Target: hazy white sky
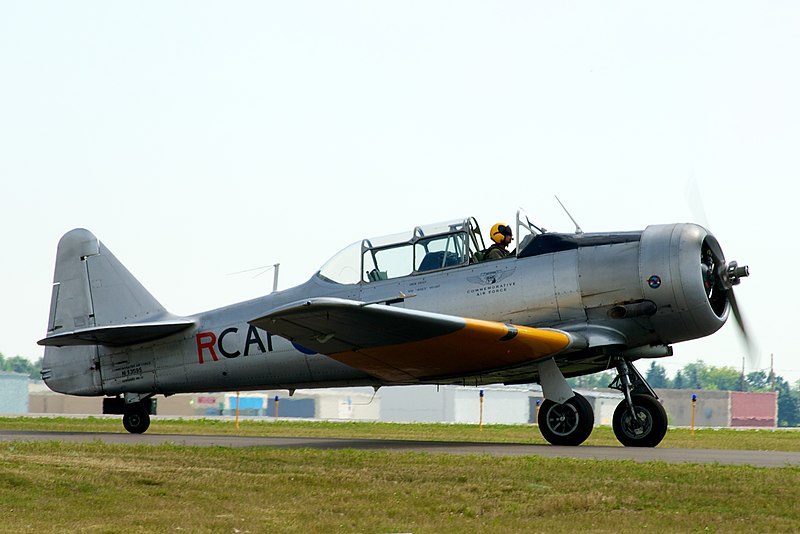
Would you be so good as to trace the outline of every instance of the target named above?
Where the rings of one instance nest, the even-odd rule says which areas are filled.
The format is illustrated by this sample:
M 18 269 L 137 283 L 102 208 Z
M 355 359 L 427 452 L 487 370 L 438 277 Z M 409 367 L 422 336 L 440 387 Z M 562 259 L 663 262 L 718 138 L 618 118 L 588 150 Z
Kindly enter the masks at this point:
M 800 259 L 793 232 L 800 161 L 800 5 L 795 2 L 516 2 L 343 2 L 224 2 L 14 1 L 0 3 L 0 222 L 3 250 L 0 265 L 0 353 L 37 359 L 44 351 L 34 343 L 45 334 L 56 245 L 61 235 L 73 227 L 90 228 L 171 312 L 188 314 L 256 296 L 271 290 L 272 276 L 228 273 L 281 262 L 280 289 L 304 281 L 335 252 L 361 237 L 400 232 L 417 225 L 473 215 L 486 227 L 498 220 L 511 220 L 520 205 L 552 231 L 574 229 L 554 199 L 557 194 L 586 231 L 635 230 L 654 223 L 694 221 L 710 225 L 728 256 L 752 267 L 737 293 L 765 367 L 774 352 L 777 372 L 792 381 L 800 376 L 794 317 L 799 294 L 793 276 Z M 674 346 L 676 357 L 659 361 L 671 372 L 696 359 L 739 368 L 744 351 L 732 321 L 715 336 Z

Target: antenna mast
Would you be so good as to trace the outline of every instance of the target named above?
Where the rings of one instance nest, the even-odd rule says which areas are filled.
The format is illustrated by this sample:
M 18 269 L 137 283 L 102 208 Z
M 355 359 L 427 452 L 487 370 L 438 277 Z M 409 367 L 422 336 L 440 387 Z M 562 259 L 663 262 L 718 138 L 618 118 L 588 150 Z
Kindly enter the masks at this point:
M 775 391 L 775 383 L 774 362 L 774 353 L 771 354 L 770 373 L 770 389 L 771 391 Z
M 564 205 L 556 195 L 555 197 L 556 199 L 561 206 L 562 208 L 575 225 L 575 233 L 580 235 L 584 233 L 580 226 L 572 216 Z
M 277 263 L 273 265 L 274 270 L 273 287 L 273 292 L 277 291 L 278 285 L 278 280 L 280 263 Z

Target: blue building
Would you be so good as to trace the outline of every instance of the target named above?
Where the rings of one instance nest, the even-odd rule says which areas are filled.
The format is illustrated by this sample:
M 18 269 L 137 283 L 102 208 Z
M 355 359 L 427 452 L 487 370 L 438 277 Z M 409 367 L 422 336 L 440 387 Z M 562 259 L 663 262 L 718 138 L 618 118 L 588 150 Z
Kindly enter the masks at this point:
M 9 372 L 0 372 L 0 414 L 15 415 L 28 414 L 28 387 L 29 379 L 28 375 L 24 374 Z

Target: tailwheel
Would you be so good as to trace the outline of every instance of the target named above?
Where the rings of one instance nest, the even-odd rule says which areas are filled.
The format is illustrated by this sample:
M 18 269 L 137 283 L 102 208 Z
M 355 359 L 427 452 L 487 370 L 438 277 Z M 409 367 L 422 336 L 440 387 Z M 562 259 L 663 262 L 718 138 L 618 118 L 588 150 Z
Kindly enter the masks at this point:
M 627 400 L 623 400 L 617 407 L 614 413 L 612 422 L 615 435 L 624 446 L 655 447 L 661 442 L 667 432 L 667 415 L 665 409 L 657 399 L 651 396 L 643 394 L 631 395 L 631 402 L 634 412 L 632 414 Z
M 594 423 L 594 417 L 593 410 L 590 404 L 582 395 L 575 393 L 573 397 L 561 404 L 545 399 L 538 413 L 538 422 L 542 435 L 549 443 L 556 445 L 577 446 L 584 442 L 592 432 Z
M 143 408 L 139 407 L 123 415 L 123 426 L 128 432 L 138 434 L 144 433 L 149 428 L 150 422 L 150 418 L 148 413 Z

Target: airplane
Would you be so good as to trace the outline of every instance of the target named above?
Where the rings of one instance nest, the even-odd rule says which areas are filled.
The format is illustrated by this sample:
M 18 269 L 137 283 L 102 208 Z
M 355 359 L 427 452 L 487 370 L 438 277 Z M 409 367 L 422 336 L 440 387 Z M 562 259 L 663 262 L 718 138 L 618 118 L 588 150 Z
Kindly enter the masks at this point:
M 574 233 L 550 232 L 532 222 L 523 210 L 518 210 L 514 233 L 519 244 L 506 258 L 486 261 L 486 242 L 475 217 L 415 227 L 402 235 L 360 239 L 333 256 L 305 284 L 192 316 L 171 315 L 88 229 L 75 229 L 65 234 L 58 243 L 47 335 L 37 343 L 45 347 L 41 376 L 52 391 L 81 396 L 104 396 L 103 413 L 121 414 L 126 431 L 142 434 L 149 427 L 154 395 L 201 392 L 311 388 L 427 384 L 447 385 L 541 384 L 544 399 L 538 412 L 538 425 L 544 438 L 553 445 L 581 445 L 593 431 L 593 410 L 586 398 L 571 389 L 566 378 L 610 370 L 617 371 L 611 386 L 625 395 L 612 416 L 614 434 L 624 446 L 656 447 L 667 433 L 667 415 L 656 394 L 633 364 L 636 360 L 672 356 L 673 344 L 713 334 L 723 326 L 731 313 L 740 318 L 733 290 L 750 268 L 726 261 L 717 239 L 704 227 L 690 223 L 651 225 L 640 231 L 586 233 L 577 225 Z M 492 242 L 501 242 L 503 225 L 495 225 Z

